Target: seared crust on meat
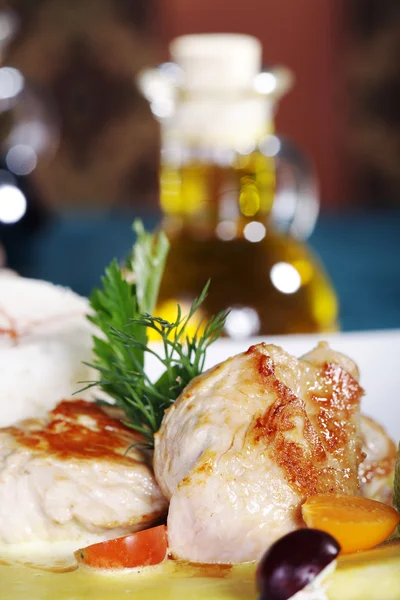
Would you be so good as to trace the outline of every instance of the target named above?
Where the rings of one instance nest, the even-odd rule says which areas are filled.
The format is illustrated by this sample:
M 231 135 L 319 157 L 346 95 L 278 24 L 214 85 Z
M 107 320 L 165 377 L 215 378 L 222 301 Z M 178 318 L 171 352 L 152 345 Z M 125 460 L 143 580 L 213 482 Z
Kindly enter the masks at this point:
M 0 431 L 0 514 L 8 516 L 0 521 L 0 543 L 20 543 L 38 541 L 76 541 L 83 545 L 149 527 L 166 513 L 167 503 L 156 482 L 147 456 L 136 445 L 143 441 L 139 435 L 103 412 L 98 406 L 81 400 L 61 402 L 45 419 L 31 419 Z
M 272 358 L 253 346 L 247 351 L 254 354 L 256 368 L 262 379 L 262 385 L 273 393 L 276 399 L 263 415 L 255 419 L 252 431 L 254 442 L 266 444 L 270 458 L 282 469 L 286 480 L 297 492 L 304 496 L 320 493 L 338 493 L 343 490 L 349 491 L 349 473 L 354 472 L 355 466 L 354 457 L 359 465 L 361 458 L 361 442 L 359 442 L 356 457 L 350 456 L 347 450 L 349 440 L 357 436 L 357 429 L 353 417 L 358 410 L 362 390 L 357 381 L 338 364 L 325 364 L 315 375 L 315 379 L 318 383 L 308 395 L 305 402 L 298 397 L 282 382 L 276 376 Z M 303 435 L 299 437 L 290 436 L 290 432 L 295 431 L 299 421 L 303 422 Z M 340 468 L 334 468 L 329 461 L 330 455 L 337 456 L 340 460 Z M 358 492 L 358 483 L 354 481 L 354 493 Z M 310 416 L 307 412 L 306 404 L 311 405 Z
M 171 499 L 168 521 L 170 547 L 174 556 L 200 562 L 240 562 L 258 559 L 268 545 L 289 531 L 301 525 L 300 506 L 306 496 L 317 493 L 359 494 L 358 468 L 362 458 L 359 424 L 359 404 L 363 391 L 357 381 L 358 369 L 352 361 L 322 345 L 302 359 L 297 359 L 276 346 L 259 344 L 215 367 L 190 383 L 176 402 L 167 412 L 155 441 L 154 465 L 156 477 L 165 495 Z
M 143 443 L 143 438 L 133 430 L 126 427 L 121 422 L 109 416 L 98 405 L 82 400 L 63 401 L 53 410 L 49 414 L 48 419 L 34 419 L 26 420 L 18 426 L 9 427 L 4 430 L 12 434 L 18 443 L 30 449 L 56 457 L 60 460 L 81 459 L 111 460 L 127 465 L 132 465 L 132 461 L 143 463 L 144 459 L 143 455 L 135 449 L 135 445 Z

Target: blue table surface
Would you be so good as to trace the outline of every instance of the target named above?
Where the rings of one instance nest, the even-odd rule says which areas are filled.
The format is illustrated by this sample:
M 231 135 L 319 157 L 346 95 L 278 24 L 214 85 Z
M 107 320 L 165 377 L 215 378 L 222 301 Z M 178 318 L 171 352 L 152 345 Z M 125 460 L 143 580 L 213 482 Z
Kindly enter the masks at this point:
M 310 245 L 321 258 L 333 282 L 339 296 L 341 329 L 349 330 L 400 328 L 400 211 L 322 215 L 309 241 Z M 70 287 L 81 294 L 88 295 L 93 287 L 97 285 L 104 268 L 114 256 L 121 260 L 129 252 L 134 238 L 131 225 L 134 216 L 130 213 L 99 213 L 95 215 L 73 214 L 52 220 L 39 234 L 21 242 L 20 250 L 13 252 L 14 265 L 23 275 L 52 281 Z M 146 227 L 153 228 L 157 222 L 156 217 L 143 217 Z

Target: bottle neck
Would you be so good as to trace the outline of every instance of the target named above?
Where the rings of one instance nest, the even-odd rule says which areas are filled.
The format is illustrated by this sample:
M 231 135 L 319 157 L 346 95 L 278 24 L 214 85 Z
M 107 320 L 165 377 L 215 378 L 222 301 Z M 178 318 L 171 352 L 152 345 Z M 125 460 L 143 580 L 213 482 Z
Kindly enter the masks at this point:
M 163 140 L 161 182 L 161 206 L 165 216 L 164 226 L 168 229 L 185 229 L 199 236 L 209 236 L 222 228 L 240 231 L 251 220 L 266 222 L 271 209 L 275 192 L 275 166 L 273 158 L 262 152 L 262 140 L 273 132 L 271 100 L 259 95 L 248 94 L 235 96 L 217 95 L 193 95 L 181 98 L 171 119 L 163 124 L 162 134 Z
M 275 163 L 274 159 L 262 153 L 257 144 L 247 148 L 243 148 L 240 152 L 229 147 L 219 148 L 197 144 L 181 145 L 170 149 L 170 153 L 164 148 L 161 172 L 161 205 L 165 218 L 166 229 L 185 229 L 199 235 L 209 235 L 218 230 L 224 231 L 227 239 L 230 235 L 229 231 L 241 231 L 249 222 L 258 221 L 265 223 L 268 219 L 275 196 Z
M 272 122 L 272 104 L 269 98 L 251 93 L 232 95 L 209 93 L 211 94 L 199 94 L 183 95 L 176 103 L 174 114 L 165 124 L 163 133 L 166 140 L 172 139 L 181 140 L 187 144 L 213 148 L 221 150 L 225 148 L 239 149 L 250 147 L 268 131 Z

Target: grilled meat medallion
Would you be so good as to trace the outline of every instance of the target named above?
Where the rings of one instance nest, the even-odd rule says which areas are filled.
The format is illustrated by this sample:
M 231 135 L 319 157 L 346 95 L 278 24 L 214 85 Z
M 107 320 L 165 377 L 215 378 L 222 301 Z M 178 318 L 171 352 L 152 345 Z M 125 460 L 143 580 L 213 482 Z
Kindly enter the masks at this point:
M 192 381 L 167 412 L 155 441 L 154 467 L 157 480 L 165 496 L 170 499 L 168 522 L 170 549 L 175 557 L 200 562 L 241 562 L 259 559 L 266 547 L 281 536 L 301 525 L 300 506 L 303 499 L 312 494 L 333 492 L 347 494 L 359 494 L 358 470 L 362 459 L 360 428 L 360 399 L 363 392 L 358 382 L 358 370 L 353 361 L 322 344 L 301 359 L 294 358 L 277 346 L 259 344 L 215 367 Z
M 132 445 L 142 441 L 137 434 L 106 414 L 94 404 L 79 400 L 62 402 L 44 419 L 25 420 L 16 425 L 0 430 L 0 543 L 21 543 L 38 541 L 81 540 L 91 542 L 123 535 L 149 526 L 166 512 L 167 504 L 156 482 L 146 456 Z

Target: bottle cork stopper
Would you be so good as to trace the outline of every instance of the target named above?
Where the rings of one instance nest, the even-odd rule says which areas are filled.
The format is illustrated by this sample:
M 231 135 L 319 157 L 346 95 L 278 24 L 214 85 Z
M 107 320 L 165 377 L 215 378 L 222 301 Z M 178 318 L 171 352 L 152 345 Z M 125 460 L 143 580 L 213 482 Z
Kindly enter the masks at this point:
M 184 85 L 187 90 L 197 92 L 205 91 L 233 90 L 238 91 L 252 89 L 254 84 L 254 78 L 261 69 L 262 49 L 260 41 L 255 37 L 239 34 L 201 34 L 180 36 L 171 42 L 170 49 L 172 58 L 181 68 L 184 74 Z

